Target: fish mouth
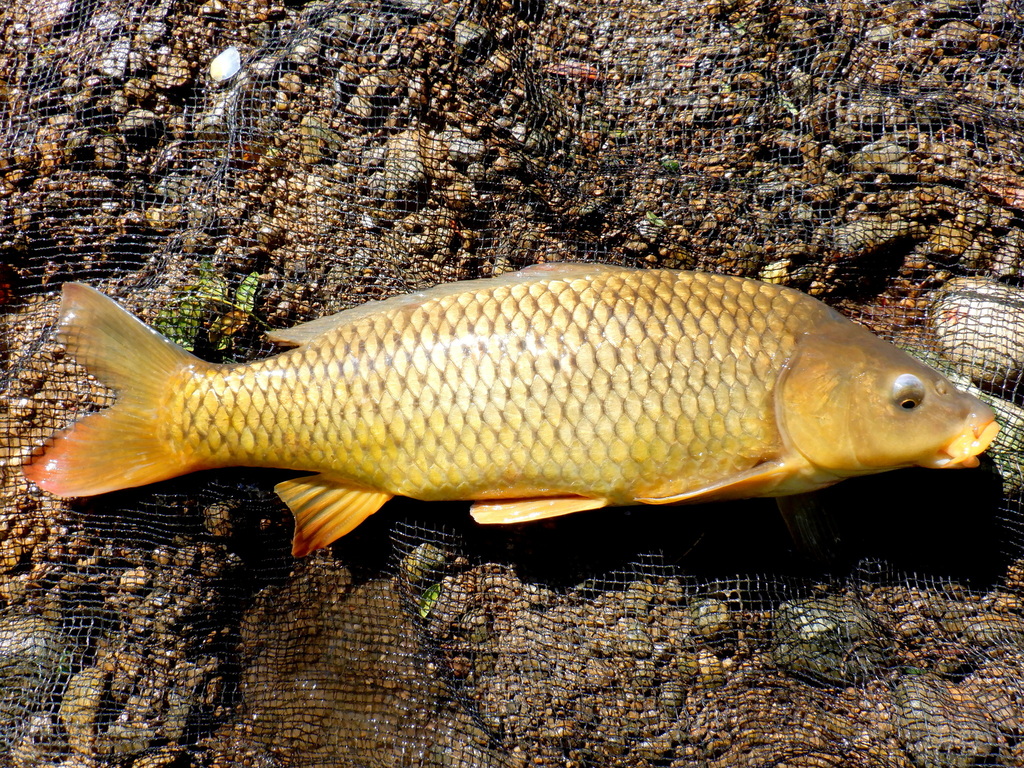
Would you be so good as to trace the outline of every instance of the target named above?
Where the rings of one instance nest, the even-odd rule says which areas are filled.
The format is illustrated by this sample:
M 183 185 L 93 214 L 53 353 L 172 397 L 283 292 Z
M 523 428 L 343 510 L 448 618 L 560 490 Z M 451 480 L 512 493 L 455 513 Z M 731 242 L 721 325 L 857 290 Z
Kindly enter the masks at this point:
M 940 450 L 935 457 L 928 461 L 922 463 L 922 466 L 942 468 L 973 468 L 979 465 L 978 455 L 987 449 L 999 431 L 999 426 L 993 419 L 983 423 L 971 425 Z

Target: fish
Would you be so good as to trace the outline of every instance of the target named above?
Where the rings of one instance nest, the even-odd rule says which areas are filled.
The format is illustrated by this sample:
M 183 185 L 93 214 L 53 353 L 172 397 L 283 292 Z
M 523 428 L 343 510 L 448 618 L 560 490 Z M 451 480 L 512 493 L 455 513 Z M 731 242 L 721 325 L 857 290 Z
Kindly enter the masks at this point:
M 479 524 L 511 524 L 612 506 L 665 505 L 807 493 L 847 478 L 912 466 L 939 468 L 973 467 L 1000 429 L 991 408 L 929 367 L 823 303 L 795 289 L 741 277 L 665 269 L 638 269 L 596 264 L 545 263 L 496 277 L 451 283 L 378 301 L 268 334 L 269 340 L 292 348 L 253 363 L 217 364 L 203 361 L 148 327 L 99 291 L 79 283 L 64 284 L 56 337 L 74 359 L 115 394 L 114 405 L 85 416 L 57 434 L 25 463 L 25 476 L 46 492 L 65 498 L 91 496 L 163 480 L 191 472 L 233 466 L 285 468 L 309 473 L 274 486 L 296 519 L 292 550 L 297 558 L 337 541 L 396 495 L 427 501 L 468 500 Z

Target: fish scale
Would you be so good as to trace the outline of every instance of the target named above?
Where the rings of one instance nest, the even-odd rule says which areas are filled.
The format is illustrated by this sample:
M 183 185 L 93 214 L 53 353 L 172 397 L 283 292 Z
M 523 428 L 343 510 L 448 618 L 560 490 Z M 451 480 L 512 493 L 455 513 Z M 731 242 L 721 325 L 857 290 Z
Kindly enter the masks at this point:
M 194 418 L 180 436 L 204 464 L 304 465 L 370 487 L 424 499 L 456 498 L 505 491 L 510 484 L 524 495 L 551 487 L 563 492 L 596 494 L 622 503 L 634 500 L 638 483 L 652 486 L 666 476 L 688 476 L 696 487 L 756 463 L 778 442 L 772 422 L 764 418 L 774 380 L 771 358 L 792 348 L 796 336 L 785 331 L 795 306 L 784 289 L 725 277 L 650 271 L 607 274 L 605 278 L 528 283 L 440 298 L 399 316 L 371 316 L 294 351 L 254 364 L 215 369 L 192 381 L 175 410 L 203 409 L 205 424 L 215 417 L 215 401 L 241 418 L 215 431 L 194 428 Z M 757 323 L 722 320 L 742 305 L 764 314 L 757 352 L 739 375 L 735 355 L 753 342 L 746 335 Z M 296 382 L 278 395 L 290 403 L 287 418 L 264 405 L 278 380 Z M 689 331 L 680 318 L 701 320 Z M 757 366 L 765 375 L 751 387 Z M 294 443 L 295 457 L 281 449 Z M 716 340 L 703 329 L 717 330 Z
M 25 468 L 29 478 L 59 495 L 85 495 L 151 482 L 197 469 L 239 465 L 301 469 L 315 474 L 278 483 L 276 490 L 296 515 L 295 554 L 303 554 L 346 534 L 394 494 L 427 500 L 474 499 L 473 515 L 482 522 L 514 522 L 560 515 L 607 505 L 680 503 L 708 499 L 800 493 L 855 475 L 904 466 L 972 466 L 996 433 L 991 410 L 926 367 L 810 297 L 788 288 L 735 277 L 669 270 L 634 270 L 596 265 L 543 265 L 498 278 L 457 283 L 367 305 L 270 335 L 273 340 L 297 347 L 265 360 L 233 365 L 205 364 L 151 331 L 100 294 L 82 285 L 66 285 L 59 334 L 71 354 L 117 392 L 115 406 L 82 419 Z

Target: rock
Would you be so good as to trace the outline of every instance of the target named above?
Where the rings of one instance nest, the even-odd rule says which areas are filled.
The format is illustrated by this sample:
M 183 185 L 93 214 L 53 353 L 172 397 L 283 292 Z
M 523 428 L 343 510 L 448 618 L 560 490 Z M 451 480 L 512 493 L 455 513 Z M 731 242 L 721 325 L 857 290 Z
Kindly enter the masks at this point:
M 914 165 L 911 161 L 909 151 L 906 147 L 888 140 L 881 140 L 866 145 L 859 151 L 852 155 L 849 162 L 851 171 L 859 173 L 881 173 L 907 175 L 913 172 Z
M 66 686 L 59 709 L 60 720 L 68 734 L 68 743 L 72 750 L 84 754 L 92 754 L 96 743 L 101 702 L 109 677 L 108 673 L 97 667 L 87 667 L 74 675 Z
M 218 83 L 226 81 L 233 77 L 241 69 L 241 62 L 238 48 L 234 46 L 229 46 L 214 58 L 211 62 L 209 68 L 209 73 L 212 80 Z
M 144 109 L 133 109 L 128 111 L 122 119 L 120 125 L 122 133 L 128 134 L 153 135 L 158 133 L 162 133 L 163 127 L 159 118 L 154 112 Z
M 619 625 L 619 634 L 621 638 L 621 647 L 624 653 L 639 659 L 647 659 L 653 654 L 653 643 L 649 634 L 641 623 L 634 619 L 624 619 Z
M 977 41 L 979 34 L 978 28 L 971 24 L 963 21 L 955 20 L 942 25 L 936 32 L 934 38 L 941 43 L 948 53 L 960 53 L 964 51 Z
M 789 279 L 792 263 L 789 258 L 774 260 L 762 268 L 758 275 L 758 279 L 768 283 L 779 284 L 785 285 Z
M 300 158 L 303 162 L 313 164 L 318 162 L 322 159 L 333 157 L 340 151 L 343 145 L 342 137 L 332 129 L 327 122 L 314 115 L 307 115 L 300 123 L 300 131 L 301 141 Z
M 30 713 L 41 694 L 41 689 L 53 675 L 59 665 L 61 657 L 61 647 L 56 629 L 53 624 L 43 618 L 26 614 L 12 613 L 0 618 L 0 748 L 9 747 L 8 737 L 14 738 L 18 727 Z
M 486 46 L 489 35 L 487 28 L 470 21 L 462 21 L 456 24 L 454 31 L 454 39 L 457 52 L 467 59 L 474 59 Z
M 153 83 L 158 90 L 165 90 L 180 87 L 189 81 L 192 75 L 192 64 L 186 59 L 180 55 L 172 52 L 169 48 L 165 47 L 158 53 L 156 63 L 156 71 L 153 77 Z
M 647 613 L 650 605 L 657 593 L 655 586 L 649 582 L 643 581 L 634 581 L 628 587 L 625 592 L 623 600 L 623 605 L 627 615 L 637 616 L 641 616 Z
M 442 140 L 447 143 L 449 159 L 453 162 L 468 164 L 482 160 L 486 152 L 486 144 L 482 141 L 469 138 L 460 131 L 454 130 L 447 130 L 442 136 Z
M 899 679 L 894 690 L 897 707 L 896 721 L 898 737 L 914 764 L 920 768 L 969 768 L 978 764 L 1002 744 L 1004 740 L 989 712 L 975 700 L 970 699 L 949 682 L 931 675 L 907 675 Z
M 892 640 L 887 637 L 871 612 L 860 604 L 841 596 L 829 597 L 784 603 L 776 610 L 773 623 L 775 635 L 773 657 L 778 665 L 796 674 L 830 684 L 864 684 L 893 663 Z
M 725 684 L 725 670 L 722 661 L 712 653 L 702 650 L 697 657 L 697 670 L 695 682 L 698 689 L 708 690 L 720 687 Z
M 75 5 L 74 0 L 26 0 L 25 5 L 29 22 L 36 33 L 42 35 L 47 35 L 57 26 L 65 22 L 71 13 Z
M 402 559 L 399 569 L 399 573 L 409 584 L 416 585 L 428 575 L 445 565 L 448 559 L 444 551 L 430 543 L 425 543 L 418 546 Z
M 302 66 L 315 66 L 321 49 L 321 44 L 315 35 L 310 35 L 302 38 L 292 45 L 288 53 L 288 60 L 295 64 Z
M 97 70 L 102 74 L 115 80 L 123 80 L 126 76 L 131 50 L 131 40 L 124 36 L 113 41 L 97 63 Z
M 1024 290 L 986 278 L 964 277 L 952 279 L 932 295 L 930 321 L 942 356 L 979 385 L 985 384 L 1000 389 L 1007 386 L 1016 386 L 1024 372 Z
M 409 130 L 396 135 L 387 143 L 387 151 L 382 178 L 378 182 L 382 187 L 381 191 L 385 207 L 391 209 L 412 210 L 418 207 L 417 201 L 425 190 L 423 189 L 427 180 L 426 168 L 420 153 L 419 133 L 415 130 Z
M 1024 620 L 1017 616 L 1010 614 L 988 613 L 979 616 L 969 617 L 962 620 L 961 636 L 965 642 L 984 647 L 1008 646 L 1019 649 L 1024 649 Z
M 832 240 L 836 249 L 846 254 L 873 253 L 901 238 L 912 236 L 918 232 L 920 226 L 917 222 L 896 217 L 867 216 L 836 227 Z
M 727 632 L 730 626 L 730 614 L 728 606 L 722 601 L 711 598 L 695 600 L 691 605 L 689 611 L 692 623 L 693 632 L 697 635 L 709 640 L 717 639 Z

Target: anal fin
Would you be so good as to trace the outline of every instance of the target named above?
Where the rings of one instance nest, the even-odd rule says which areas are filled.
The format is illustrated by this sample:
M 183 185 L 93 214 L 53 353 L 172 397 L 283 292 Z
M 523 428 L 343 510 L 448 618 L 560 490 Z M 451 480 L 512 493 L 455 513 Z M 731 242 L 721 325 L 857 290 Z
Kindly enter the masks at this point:
M 316 549 L 327 546 L 351 531 L 381 507 L 393 494 L 351 487 L 325 474 L 318 474 L 288 480 L 277 484 L 274 489 L 291 510 L 295 518 L 295 531 L 292 544 L 292 554 L 296 557 L 304 556 Z
M 476 501 L 471 507 L 471 514 L 475 521 L 481 524 L 510 524 L 545 519 L 608 506 L 605 499 L 576 496 L 565 497 L 545 497 L 510 499 L 497 499 Z

